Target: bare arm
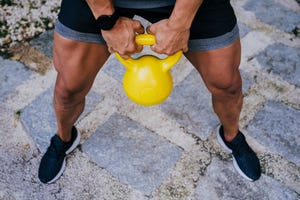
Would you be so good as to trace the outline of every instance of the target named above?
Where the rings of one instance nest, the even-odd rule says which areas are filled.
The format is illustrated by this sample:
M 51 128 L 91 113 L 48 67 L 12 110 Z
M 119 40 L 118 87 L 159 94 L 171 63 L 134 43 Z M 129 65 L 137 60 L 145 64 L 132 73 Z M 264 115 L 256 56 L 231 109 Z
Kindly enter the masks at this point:
M 112 15 L 114 11 L 115 10 L 113 5 L 112 0 L 86 0 L 87 3 L 92 11 L 93 14 L 96 20 L 99 16 L 104 15 Z
M 154 34 L 156 38 L 156 44 L 151 47 L 153 51 L 170 55 L 182 49 L 185 53 L 188 49 L 188 45 L 187 47 L 190 32 L 190 28 L 194 18 L 197 12 L 203 1 L 204 0 L 177 0 L 171 15 L 168 19 L 160 21 L 152 25 L 147 28 L 147 32 Z
M 169 18 L 170 25 L 171 23 L 174 28 L 176 28 L 189 29 L 196 14 L 203 1 L 204 0 L 188 0 L 190 1 L 182 0 L 177 0 L 171 15 Z
M 126 59 L 132 54 L 141 51 L 143 47 L 135 43 L 135 39 L 136 33 L 144 33 L 144 29 L 139 21 L 124 17 L 120 17 L 112 29 L 107 31 L 99 30 L 99 32 L 101 31 L 103 37 L 106 42 L 108 49 L 110 53 L 118 52 L 122 57 Z M 96 20 L 100 15 L 112 15 L 115 10 L 112 0 L 86 0 L 87 3 L 92 11 L 93 14 Z

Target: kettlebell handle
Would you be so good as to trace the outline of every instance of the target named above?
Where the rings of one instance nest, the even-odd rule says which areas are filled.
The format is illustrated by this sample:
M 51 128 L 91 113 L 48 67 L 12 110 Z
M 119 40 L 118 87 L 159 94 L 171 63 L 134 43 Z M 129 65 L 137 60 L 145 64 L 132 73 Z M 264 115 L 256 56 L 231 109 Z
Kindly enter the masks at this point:
M 167 71 L 173 67 L 180 59 L 183 53 L 180 49 L 180 51 L 163 59 L 158 58 L 162 64 L 162 71 L 166 72 Z M 151 45 L 155 44 L 155 36 L 151 34 L 139 34 L 137 35 L 136 36 L 135 41 L 137 44 L 144 45 Z M 129 68 L 132 66 L 133 66 L 135 60 L 140 59 L 138 58 L 135 59 L 131 57 L 128 59 L 124 59 L 120 56 L 118 52 L 115 53 L 117 59 L 124 65 L 128 68 Z
M 140 34 L 136 35 L 135 41 L 137 44 L 144 45 L 154 45 L 156 41 L 155 40 L 155 36 L 151 34 Z

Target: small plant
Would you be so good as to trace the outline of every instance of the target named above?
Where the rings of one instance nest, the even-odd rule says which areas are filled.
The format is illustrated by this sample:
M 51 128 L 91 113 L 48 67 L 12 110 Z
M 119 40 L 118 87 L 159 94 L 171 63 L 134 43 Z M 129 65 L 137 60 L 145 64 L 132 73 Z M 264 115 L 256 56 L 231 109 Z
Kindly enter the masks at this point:
M 1 21 L 0 22 L 0 38 L 3 38 L 7 36 L 8 34 L 7 26 L 5 22 Z
M 14 4 L 13 0 L 0 0 L 0 5 L 2 6 L 6 6 L 4 5 L 10 6 Z
M 17 127 L 18 122 L 19 122 L 22 111 L 21 109 L 19 110 L 17 110 L 14 115 L 14 122 L 13 126 L 16 127 Z

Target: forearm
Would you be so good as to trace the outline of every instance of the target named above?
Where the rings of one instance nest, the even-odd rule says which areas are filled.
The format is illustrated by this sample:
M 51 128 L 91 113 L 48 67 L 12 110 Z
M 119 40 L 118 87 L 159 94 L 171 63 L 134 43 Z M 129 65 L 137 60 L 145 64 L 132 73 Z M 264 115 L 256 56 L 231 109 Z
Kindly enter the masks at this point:
M 169 23 L 172 24 L 172 27 L 184 29 L 189 29 L 196 14 L 203 1 L 204 0 L 176 0 L 176 2 L 174 8 L 170 17 L 169 18 Z
M 114 11 L 114 7 L 112 1 L 113 0 L 86 0 L 87 3 L 92 11 L 93 14 L 96 20 L 100 15 L 112 15 Z

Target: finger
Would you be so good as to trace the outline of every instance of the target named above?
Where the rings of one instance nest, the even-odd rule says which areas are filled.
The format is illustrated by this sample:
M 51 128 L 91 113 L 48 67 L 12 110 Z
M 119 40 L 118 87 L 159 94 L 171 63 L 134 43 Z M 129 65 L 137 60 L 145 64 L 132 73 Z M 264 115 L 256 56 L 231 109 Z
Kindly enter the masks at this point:
M 187 46 L 183 48 L 183 52 L 185 53 L 188 52 L 188 47 Z
M 141 28 L 136 29 L 136 32 L 140 34 L 143 34 L 145 31 L 143 26 L 139 27 Z
M 159 54 L 163 54 L 163 52 L 160 48 L 159 50 L 158 46 L 155 44 L 150 46 L 151 50 Z
M 146 28 L 147 33 L 150 34 L 154 34 L 153 29 L 155 28 L 151 28 L 154 26 L 150 25 Z
M 120 56 L 124 59 L 129 59 L 131 57 L 128 55 L 124 54 L 120 54 Z
M 167 51 L 163 53 L 167 55 L 169 56 L 173 55 L 177 52 L 175 51 Z
M 108 47 L 108 50 L 111 54 L 116 52 L 112 47 Z
M 136 20 L 132 20 L 134 21 L 133 26 L 134 29 L 137 33 L 142 34 L 145 32 L 143 25 L 139 22 L 141 21 Z
M 137 43 L 136 48 L 136 53 L 138 53 L 142 52 L 143 49 L 143 45 L 138 45 Z

